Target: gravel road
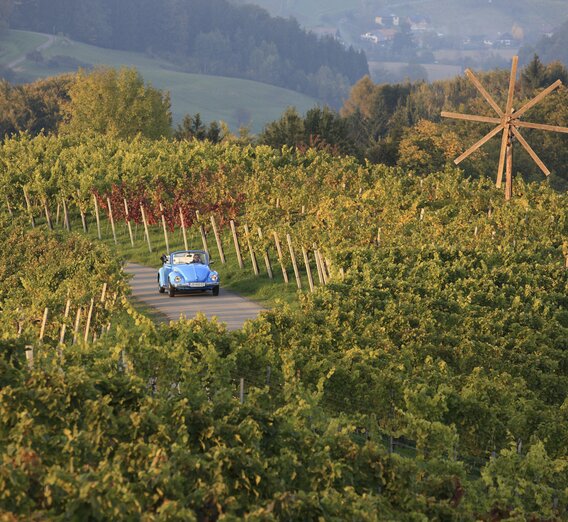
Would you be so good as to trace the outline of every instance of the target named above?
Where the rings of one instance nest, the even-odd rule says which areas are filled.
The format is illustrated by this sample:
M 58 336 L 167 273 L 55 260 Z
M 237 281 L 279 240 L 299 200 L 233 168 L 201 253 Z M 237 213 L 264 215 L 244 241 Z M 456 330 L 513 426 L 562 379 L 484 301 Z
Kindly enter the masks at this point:
M 172 298 L 167 295 L 158 293 L 157 276 L 157 270 L 129 262 L 125 269 L 126 273 L 133 275 L 130 283 L 134 297 L 145 304 L 156 309 L 165 315 L 171 320 L 177 320 L 182 316 L 192 319 L 197 313 L 201 312 L 209 318 L 217 317 L 220 322 L 226 323 L 228 330 L 235 330 L 241 328 L 246 320 L 256 318 L 263 308 L 253 302 L 221 288 L 219 296 L 215 297 L 210 293 L 180 294 Z

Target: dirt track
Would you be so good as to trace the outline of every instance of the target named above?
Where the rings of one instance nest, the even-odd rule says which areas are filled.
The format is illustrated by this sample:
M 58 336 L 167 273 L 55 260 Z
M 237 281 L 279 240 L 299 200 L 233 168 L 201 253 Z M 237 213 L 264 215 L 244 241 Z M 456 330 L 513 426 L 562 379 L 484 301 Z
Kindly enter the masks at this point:
M 133 263 L 129 263 L 125 269 L 126 272 L 133 275 L 131 282 L 132 293 L 135 298 L 147 305 L 156 309 L 172 320 L 178 320 L 181 316 L 192 318 L 200 311 L 210 318 L 217 317 L 220 322 L 226 323 L 229 330 L 240 329 L 246 320 L 255 318 L 264 309 L 253 302 L 221 288 L 219 296 L 212 296 L 210 292 L 205 293 L 183 294 L 171 298 L 166 294 L 158 293 L 157 276 L 157 270 Z

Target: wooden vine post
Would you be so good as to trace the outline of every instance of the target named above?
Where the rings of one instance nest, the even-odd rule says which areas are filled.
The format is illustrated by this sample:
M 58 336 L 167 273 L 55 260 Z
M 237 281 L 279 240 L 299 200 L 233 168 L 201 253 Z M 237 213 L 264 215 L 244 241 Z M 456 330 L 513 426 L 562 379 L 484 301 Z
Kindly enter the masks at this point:
M 255 254 L 252 245 L 250 238 L 250 233 L 249 228 L 247 224 L 245 224 L 244 227 L 245 235 L 250 255 L 254 273 L 257 277 L 259 274 L 259 270 Z
M 319 283 L 320 285 L 324 285 L 324 281 L 321 263 L 319 256 L 317 245 L 314 242 L 313 246 L 314 260 L 315 258 L 317 272 Z
M 147 221 L 143 205 L 141 203 L 140 208 L 144 226 L 145 233 L 145 237 L 146 237 L 149 250 L 149 252 L 152 252 L 152 248 L 151 243 L 148 227 Z
M 88 341 L 89 333 L 92 317 L 94 306 L 94 298 L 91 298 L 91 300 L 88 313 L 85 327 L 84 338 L 84 342 L 87 343 Z
M 273 272 L 267 248 L 263 248 L 263 255 L 267 272 L 268 275 L 270 279 L 274 279 Z M 258 232 L 259 238 L 262 242 L 263 236 L 262 231 L 260 227 L 258 227 Z
M 168 238 L 166 222 L 163 205 L 160 202 L 159 207 L 161 215 L 161 219 L 163 228 L 164 240 L 165 238 L 166 251 L 169 255 L 170 251 Z
M 124 205 L 125 211 L 125 217 L 129 233 L 129 235 L 131 242 L 131 244 L 134 248 L 134 240 L 132 228 L 130 218 L 129 209 L 126 198 L 123 198 Z
M 226 262 L 223 248 L 220 235 L 218 230 L 214 216 L 212 215 L 210 218 L 211 223 L 213 231 L 215 236 L 217 247 L 219 254 L 222 265 Z
M 8 196 L 5 197 L 6 201 L 6 204 L 9 215 L 12 217 L 14 216 L 10 203 Z
M 204 251 L 209 255 L 209 252 L 207 240 L 205 228 L 201 221 L 200 215 L 199 211 L 196 211 L 196 215 L 200 232 L 201 237 Z
M 312 274 L 309 262 L 309 259 L 307 250 L 303 245 L 302 247 L 302 253 L 307 276 L 310 289 L 311 292 L 314 292 L 314 286 Z
M 65 229 L 69 232 L 71 231 L 71 225 L 68 212 L 66 200 L 64 198 L 62 201 L 64 225 Z
M 202 241 L 203 248 L 209 255 L 209 251 L 208 246 L 206 233 L 204 225 L 200 223 L 199 226 L 200 233 Z
M 65 335 L 67 326 L 66 321 L 69 315 L 71 300 L 67 299 L 60 333 L 59 344 L 62 345 L 64 344 Z
M 82 225 L 84 233 L 87 233 L 88 231 L 86 216 L 86 215 L 82 208 L 80 201 L 80 193 L 78 189 L 77 193 L 78 199 L 78 205 L 77 205 L 79 209 L 82 222 Z
M 33 228 L 35 228 L 35 219 L 34 219 L 30 200 L 27 191 L 27 190 L 24 186 L 23 191 L 27 209 L 29 216 L 32 229 Z
M 43 201 L 46 220 L 47 225 L 49 229 L 49 230 L 53 230 L 53 226 L 50 213 L 48 206 L 47 199 L 44 199 Z
M 568 128 L 551 125 L 527 122 L 520 119 L 524 114 L 563 84 L 559 79 L 515 112 L 513 104 L 518 62 L 518 57 L 514 55 L 510 75 L 508 95 L 505 110 L 501 109 L 470 69 L 465 70 L 467 76 L 495 112 L 498 117 L 489 117 L 477 115 L 464 114 L 442 111 L 442 117 L 468 121 L 493 124 L 497 126 L 456 159 L 454 163 L 459 164 L 495 136 L 502 132 L 500 154 L 496 185 L 499 189 L 502 185 L 503 171 L 505 169 L 505 199 L 510 200 L 513 193 L 513 143 L 515 139 L 519 142 L 545 175 L 549 176 L 550 172 L 520 132 L 519 128 L 526 128 L 557 132 L 568 133 Z
M 323 283 L 325 285 L 327 285 L 329 281 L 329 276 L 326 270 L 326 268 L 324 260 L 319 249 L 315 252 L 316 257 L 319 261 L 320 268 L 321 268 Z
M 238 263 L 240 268 L 244 270 L 244 265 L 241 253 L 236 229 L 235 224 L 233 220 L 230 220 L 230 225 L 234 242 L 234 245 L 236 253 Z
M 278 259 L 280 264 L 284 281 L 287 284 L 289 284 L 289 280 L 285 265 L 284 266 L 283 254 L 281 244 L 277 233 L 274 230 L 273 235 L 277 252 Z
M 189 250 L 188 244 L 186 227 L 184 218 L 183 213 L 181 207 L 179 208 L 180 224 L 181 226 L 185 250 Z
M 103 285 L 101 295 L 100 302 L 103 306 L 104 305 L 106 298 L 107 288 L 108 286 L 106 282 Z
M 34 366 L 34 353 L 33 346 L 29 345 L 28 344 L 25 348 L 25 354 L 27 363 L 30 370 L 33 370 Z
M 323 258 L 322 256 L 322 265 L 326 280 L 329 282 L 331 278 L 331 264 L 328 258 Z
M 95 194 L 93 194 L 94 205 L 97 227 L 98 239 L 102 241 L 101 227 L 99 210 L 98 201 Z
M 115 245 L 118 244 L 116 234 L 115 224 L 114 221 L 112 208 L 110 198 L 107 197 L 107 202 L 109 214 L 109 218 L 111 225 L 112 232 Z
M 40 331 L 39 338 L 40 341 L 42 341 L 44 337 L 46 325 L 47 324 L 48 312 L 48 308 L 47 306 L 44 310 Z
M 77 312 L 74 326 L 73 339 L 73 344 L 76 344 L 78 339 L 79 330 L 82 310 L 80 306 L 77 310 Z
M 286 236 L 290 255 L 296 280 L 297 285 L 298 289 L 302 289 L 302 285 L 300 276 L 294 251 L 290 234 L 286 234 L 288 235 Z

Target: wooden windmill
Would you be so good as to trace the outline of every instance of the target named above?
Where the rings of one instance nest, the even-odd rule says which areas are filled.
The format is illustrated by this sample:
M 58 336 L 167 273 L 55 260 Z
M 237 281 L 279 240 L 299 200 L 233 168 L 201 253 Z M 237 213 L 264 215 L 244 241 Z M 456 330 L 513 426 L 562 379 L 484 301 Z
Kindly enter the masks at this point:
M 513 110 L 513 102 L 518 62 L 518 57 L 514 56 L 513 60 L 510 78 L 508 95 L 506 107 L 504 111 L 500 108 L 471 70 L 467 69 L 466 74 L 471 81 L 496 113 L 499 117 L 488 117 L 442 111 L 442 117 L 471 121 L 496 124 L 497 126 L 455 160 L 455 164 L 458 164 L 503 130 L 502 141 L 496 184 L 499 189 L 502 185 L 503 169 L 506 168 L 506 176 L 505 197 L 508 201 L 512 196 L 513 154 L 513 138 L 517 139 L 546 176 L 550 174 L 549 170 L 540 159 L 532 148 L 520 133 L 519 128 L 526 128 L 568 133 L 568 128 L 524 121 L 520 118 L 529 110 L 557 88 L 563 84 L 559 79 L 518 110 Z

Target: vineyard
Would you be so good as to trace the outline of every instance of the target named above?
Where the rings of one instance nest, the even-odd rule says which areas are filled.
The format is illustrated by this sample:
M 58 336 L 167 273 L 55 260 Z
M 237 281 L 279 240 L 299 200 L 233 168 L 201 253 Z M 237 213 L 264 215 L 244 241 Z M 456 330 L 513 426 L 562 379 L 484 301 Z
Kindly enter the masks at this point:
M 6 520 L 80 519 L 185 520 L 563 520 L 568 512 L 568 198 L 544 185 L 515 182 L 516 194 L 508 203 L 488 179 L 468 179 L 452 167 L 426 176 L 380 165 L 363 165 L 325 151 L 182 142 L 21 135 L 0 145 L 0 192 L 7 197 L 1 202 L 0 319 L 0 511 Z M 216 257 L 228 259 L 216 269 L 242 273 L 273 289 L 271 295 L 293 295 L 294 303 L 279 303 L 235 333 L 203 318 L 157 325 L 134 309 L 128 299 L 121 257 L 154 264 L 166 245 L 181 247 L 188 234 L 191 242 L 204 242 Z

